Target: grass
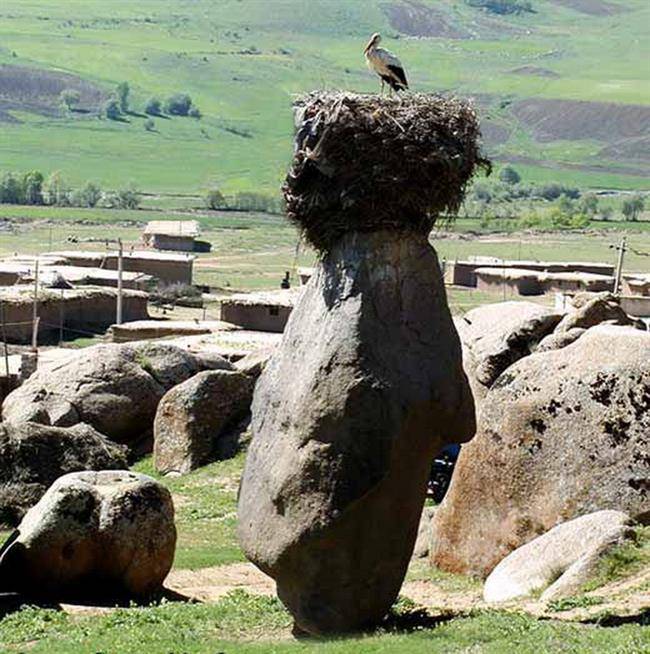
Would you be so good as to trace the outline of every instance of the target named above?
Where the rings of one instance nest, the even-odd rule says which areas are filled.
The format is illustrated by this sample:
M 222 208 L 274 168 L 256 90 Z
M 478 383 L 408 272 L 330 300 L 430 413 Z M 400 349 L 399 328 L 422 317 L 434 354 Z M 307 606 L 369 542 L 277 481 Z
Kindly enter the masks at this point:
M 428 654 L 457 652 L 538 654 L 555 652 L 598 653 L 606 651 L 635 653 L 646 651 L 650 644 L 648 631 L 637 625 L 625 625 L 615 629 L 536 620 L 528 616 L 487 611 L 449 620 L 441 619 L 413 609 L 410 604 L 396 610 L 383 627 L 374 632 L 338 638 L 293 640 L 288 637 L 291 619 L 276 599 L 252 596 L 237 590 L 215 604 L 205 605 L 170 603 L 143 608 L 118 609 L 106 615 L 92 616 L 71 616 L 54 610 L 27 608 L 0 621 L 3 653 L 28 651 L 34 654 L 77 654 L 81 652 L 104 652 L 114 654 L 140 654 L 144 643 L 149 654 L 229 653 L 254 654 L 260 653 L 287 654 L 316 652 L 326 654 Z
M 593 143 L 577 139 L 522 148 L 523 136 L 530 141 L 530 129 L 516 121 L 507 104 L 526 98 L 556 98 L 643 104 L 650 102 L 646 63 L 649 52 L 645 32 L 650 10 L 644 0 L 618 0 L 627 11 L 612 17 L 587 16 L 547 0 L 536 0 L 537 13 L 505 17 L 489 16 L 456 0 L 424 0 L 443 19 L 471 35 L 469 39 L 409 39 L 397 33 L 382 9 L 383 0 L 274 0 L 272 15 L 264 2 L 231 0 L 170 3 L 165 0 L 150 0 L 143 6 L 125 2 L 62 0 L 54 4 L 45 0 L 4 0 L 0 25 L 0 63 L 58 70 L 79 75 L 108 93 L 123 79 L 131 83 L 133 112 L 120 123 L 81 114 L 40 115 L 21 104 L 10 113 L 23 122 L 4 123 L 0 159 L 6 169 L 60 171 L 75 186 L 90 179 L 112 189 L 134 180 L 148 192 L 193 194 L 217 184 L 229 194 L 244 189 L 276 194 L 291 154 L 292 119 L 290 109 L 292 94 L 318 87 L 377 91 L 377 81 L 364 66 L 361 50 L 370 32 L 382 31 L 388 48 L 395 50 L 405 63 L 413 89 L 427 91 L 455 90 L 467 95 L 493 96 L 482 111 L 483 119 L 508 126 L 505 143 L 492 145 L 490 154 L 505 159 L 525 152 L 534 162 L 522 168 L 528 181 L 551 178 L 593 187 L 650 188 L 643 173 L 618 174 L 612 167 L 627 163 L 603 158 Z M 148 96 L 165 97 L 178 91 L 191 93 L 204 118 L 155 118 L 154 132 L 144 130 L 145 116 L 140 114 Z M 513 69 L 528 65 L 553 70 L 555 79 L 513 74 Z M 601 166 L 598 170 L 575 170 L 574 165 Z

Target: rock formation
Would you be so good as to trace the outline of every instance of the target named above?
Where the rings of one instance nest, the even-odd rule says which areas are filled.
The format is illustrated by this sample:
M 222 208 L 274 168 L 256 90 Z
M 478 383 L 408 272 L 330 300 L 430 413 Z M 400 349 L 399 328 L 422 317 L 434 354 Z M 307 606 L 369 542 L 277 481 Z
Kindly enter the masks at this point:
M 154 424 L 154 464 L 157 471 L 163 473 L 186 473 L 211 461 L 230 457 L 237 451 L 237 438 L 227 438 L 228 433 L 249 413 L 255 380 L 238 371 L 217 370 L 202 372 L 175 387 L 166 394 L 159 404 Z
M 445 570 L 486 576 L 509 552 L 564 521 L 603 509 L 624 511 L 636 520 L 650 521 L 650 334 L 633 328 L 602 325 L 588 329 L 578 340 L 561 349 L 535 353 L 510 366 L 495 382 L 483 401 L 476 437 L 462 449 L 449 492 L 433 519 L 432 562 Z
M 176 539 L 171 495 L 165 487 L 149 477 L 127 471 L 74 472 L 59 478 L 36 505 L 28 511 L 17 529 L 0 551 L 0 591 L 12 591 L 33 597 L 43 596 L 57 600 L 89 596 L 98 599 L 110 599 L 121 596 L 142 597 L 159 590 L 172 565 Z
M 588 582 L 596 571 L 602 556 L 633 535 L 628 514 L 617 511 L 603 510 L 576 518 L 560 524 L 512 552 L 497 565 L 485 582 L 483 597 L 486 602 L 503 602 L 527 596 L 536 591 L 545 589 L 541 596 L 541 600 L 550 600 L 579 593 L 583 585 Z
M 278 593 L 301 629 L 315 634 L 345 631 L 378 622 L 396 599 L 415 543 L 432 458 L 448 442 L 464 442 L 474 434 L 474 406 L 461 363 L 460 344 L 449 313 L 437 258 L 424 233 L 384 231 L 345 235 L 323 259 L 293 311 L 281 344 L 258 380 L 253 403 L 253 435 L 240 490 L 237 533 L 246 555 L 277 582 Z
M 0 524 L 16 525 L 27 510 L 35 504 L 57 478 L 68 473 L 83 470 L 121 469 L 127 466 L 126 447 L 111 442 L 88 425 L 81 423 L 69 428 L 56 427 L 27 422 L 22 424 L 0 423 Z

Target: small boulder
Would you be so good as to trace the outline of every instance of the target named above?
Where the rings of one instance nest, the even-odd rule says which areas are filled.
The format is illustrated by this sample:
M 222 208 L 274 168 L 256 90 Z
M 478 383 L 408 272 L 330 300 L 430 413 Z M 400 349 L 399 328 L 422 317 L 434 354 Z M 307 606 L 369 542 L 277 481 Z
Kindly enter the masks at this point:
M 535 349 L 536 352 L 540 352 L 560 349 L 574 342 L 586 332 L 586 328 L 574 327 L 564 331 L 556 331 L 543 338 Z
M 88 348 L 61 364 L 39 369 L 21 386 L 7 396 L 2 406 L 2 419 L 14 423 L 34 422 L 45 425 L 70 426 L 82 422 L 87 423 L 112 440 L 134 446 L 150 437 L 154 418 L 158 403 L 166 391 L 202 370 L 198 360 L 190 353 L 178 347 L 162 343 L 146 343 L 131 345 L 107 344 Z
M 629 316 L 625 312 L 620 306 L 618 299 L 612 293 L 605 292 L 594 295 L 587 293 L 577 295 L 573 301 L 573 309 L 567 313 L 557 326 L 555 332 L 560 333 L 567 332 L 575 328 L 587 329 L 603 323 L 614 325 L 639 327 L 645 330 L 645 326 Z
M 454 320 L 463 348 L 463 364 L 477 403 L 481 401 L 487 391 L 502 372 L 512 364 L 531 353 L 539 341 L 552 331 L 561 319 L 561 315 L 533 302 L 509 301 L 481 306 Z
M 578 593 L 584 584 L 590 580 L 602 556 L 614 546 L 621 543 L 633 532 L 629 527 L 630 519 L 628 515 L 620 511 L 603 510 L 576 518 L 558 525 L 512 552 L 497 565 L 485 582 L 483 596 L 486 602 L 503 602 L 527 596 L 546 587 L 541 600 L 553 599 Z
M 16 425 L 11 423 L 0 423 L 0 524 L 16 525 L 29 508 L 36 504 L 47 489 L 58 477 L 75 471 L 88 470 L 118 469 L 126 467 L 127 448 L 110 441 L 90 426 L 82 423 L 66 428 L 54 427 L 29 422 Z
M 143 597 L 159 590 L 172 565 L 176 539 L 172 499 L 168 490 L 150 477 L 127 471 L 74 472 L 58 479 L 35 506 L 29 510 L 17 529 L 0 551 L 0 590 L 18 592 L 28 596 L 43 596 L 58 600 L 70 597 L 112 598 L 117 597 Z
M 250 409 L 254 385 L 254 379 L 238 371 L 216 370 L 202 372 L 174 388 L 165 395 L 159 405 L 154 424 L 154 465 L 160 473 L 186 473 L 211 461 L 233 456 L 237 449 L 237 443 L 223 437 L 246 416 Z
M 434 564 L 448 571 L 485 576 L 510 552 L 563 521 L 604 509 L 624 511 L 642 523 L 650 520 L 650 334 L 633 328 L 604 325 L 591 328 L 574 343 L 561 349 L 535 353 L 517 362 L 498 378 L 483 401 L 476 437 L 462 449 L 447 496 L 434 516 L 431 559 Z
M 413 552 L 413 558 L 420 559 L 428 557 L 431 537 L 431 525 L 433 517 L 435 513 L 436 507 L 424 506 L 418 529 L 418 532 Z

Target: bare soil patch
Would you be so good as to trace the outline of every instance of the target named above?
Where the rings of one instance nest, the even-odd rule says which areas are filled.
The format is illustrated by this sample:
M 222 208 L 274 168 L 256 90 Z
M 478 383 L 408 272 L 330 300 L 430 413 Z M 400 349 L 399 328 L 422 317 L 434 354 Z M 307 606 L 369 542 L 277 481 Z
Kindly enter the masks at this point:
M 604 148 L 599 152 L 599 156 L 618 161 L 633 161 L 646 162 L 650 163 L 650 136 L 641 136 L 643 137 L 627 139 L 613 143 Z
M 14 110 L 28 111 L 46 115 L 53 115 L 59 112 L 61 92 L 65 90 L 73 90 L 78 92 L 80 97 L 78 108 L 79 112 L 87 112 L 97 109 L 105 96 L 100 88 L 88 81 L 74 75 L 57 71 L 29 67 L 9 65 L 0 65 L 0 121 L 19 122 L 7 112 Z
M 580 13 L 598 16 L 607 16 L 627 11 L 627 9 L 616 4 L 602 0 L 551 0 L 556 4 L 572 9 Z
M 388 19 L 391 26 L 396 30 L 409 36 L 426 37 L 438 37 L 456 39 L 469 38 L 469 33 L 454 25 L 445 17 L 443 13 L 429 6 L 415 0 L 404 0 L 400 3 L 384 3 L 380 6 Z
M 579 140 L 592 139 L 610 143 L 629 138 L 637 138 L 641 136 L 650 136 L 650 106 L 641 105 L 531 98 L 513 104 L 512 113 L 522 123 L 531 129 L 537 141 L 544 142 L 559 140 Z

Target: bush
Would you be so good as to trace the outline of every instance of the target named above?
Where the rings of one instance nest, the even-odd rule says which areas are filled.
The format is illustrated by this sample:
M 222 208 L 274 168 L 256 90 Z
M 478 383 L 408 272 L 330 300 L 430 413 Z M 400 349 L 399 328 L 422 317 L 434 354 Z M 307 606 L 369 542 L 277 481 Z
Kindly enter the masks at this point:
M 137 209 L 140 204 L 140 192 L 133 184 L 129 184 L 128 186 L 116 192 L 116 196 L 118 208 L 125 209 Z
M 499 177 L 500 181 L 510 185 L 518 184 L 521 180 L 519 173 L 515 169 L 510 166 L 506 166 L 500 170 Z
M 528 0 L 466 0 L 467 4 L 473 7 L 484 9 L 489 12 L 501 15 L 528 13 L 536 13 L 531 4 Z
M 551 201 L 556 200 L 563 195 L 571 199 L 576 199 L 580 197 L 580 193 L 577 188 L 567 187 L 557 183 L 548 183 L 537 188 L 537 194 L 540 198 Z
M 85 186 L 74 193 L 72 197 L 72 204 L 79 207 L 92 208 L 98 204 L 102 197 L 102 192 L 99 186 L 91 182 L 87 182 Z
M 187 116 L 192 106 L 192 102 L 191 97 L 187 94 L 176 94 L 169 97 L 164 105 L 165 112 L 171 115 Z
M 625 200 L 622 205 L 622 213 L 626 220 L 632 221 L 636 221 L 639 214 L 643 211 L 645 204 L 644 198 L 639 195 L 635 195 L 630 198 Z
M 157 97 L 153 97 L 146 101 L 144 112 L 148 115 L 157 116 L 161 115 L 162 109 L 162 103 Z
M 189 116 L 194 118 L 198 120 L 202 117 L 202 115 L 200 111 L 197 107 L 193 106 L 189 110 L 188 114 Z
M 154 131 L 155 129 L 155 122 L 151 119 L 147 119 L 144 123 L 144 127 L 146 131 Z
M 597 213 L 598 207 L 598 198 L 594 193 L 589 193 L 583 197 L 580 203 L 580 211 L 590 217 L 592 217 Z
M 207 192 L 205 197 L 205 201 L 207 208 L 214 210 L 227 208 L 227 204 L 224 195 L 217 189 L 212 189 Z
M 112 97 L 107 100 L 103 108 L 103 112 L 106 117 L 111 120 L 119 120 L 122 116 L 119 102 L 116 98 Z
M 77 106 L 80 101 L 80 94 L 78 91 L 70 89 L 66 89 L 61 92 L 59 97 L 61 104 L 67 111 L 71 111 Z

